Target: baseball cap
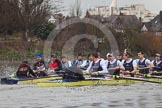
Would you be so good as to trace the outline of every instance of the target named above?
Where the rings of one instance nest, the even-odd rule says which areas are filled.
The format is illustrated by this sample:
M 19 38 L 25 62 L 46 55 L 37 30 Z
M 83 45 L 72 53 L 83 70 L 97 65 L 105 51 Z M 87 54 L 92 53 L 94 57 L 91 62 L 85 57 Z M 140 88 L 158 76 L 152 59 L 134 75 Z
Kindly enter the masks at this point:
M 58 56 L 56 54 L 52 54 L 51 56 L 52 58 L 56 58 Z
M 113 53 L 107 53 L 107 58 L 109 56 L 113 56 Z
M 157 53 L 156 52 L 155 56 L 160 57 L 161 57 L 161 54 Z

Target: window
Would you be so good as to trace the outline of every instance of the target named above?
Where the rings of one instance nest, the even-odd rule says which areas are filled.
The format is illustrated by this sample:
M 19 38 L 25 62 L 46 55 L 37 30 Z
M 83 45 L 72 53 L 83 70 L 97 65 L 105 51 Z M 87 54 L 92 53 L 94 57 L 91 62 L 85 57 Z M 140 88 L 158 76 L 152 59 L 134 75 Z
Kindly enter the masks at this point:
M 156 25 L 158 22 L 158 20 L 156 20 L 155 23 Z

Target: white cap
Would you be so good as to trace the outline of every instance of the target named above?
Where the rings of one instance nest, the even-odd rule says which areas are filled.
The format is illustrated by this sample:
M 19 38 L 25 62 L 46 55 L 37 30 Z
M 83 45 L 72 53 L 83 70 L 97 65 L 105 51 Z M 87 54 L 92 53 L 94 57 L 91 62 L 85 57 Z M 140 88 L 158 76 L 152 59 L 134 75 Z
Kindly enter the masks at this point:
M 107 58 L 109 56 L 113 56 L 113 53 L 107 53 Z

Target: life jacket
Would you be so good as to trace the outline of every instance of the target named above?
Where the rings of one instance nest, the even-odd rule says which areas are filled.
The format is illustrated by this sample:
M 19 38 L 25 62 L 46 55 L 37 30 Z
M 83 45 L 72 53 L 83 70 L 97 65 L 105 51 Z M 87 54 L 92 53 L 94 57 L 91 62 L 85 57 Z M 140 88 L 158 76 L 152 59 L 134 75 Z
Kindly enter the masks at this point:
M 70 81 L 74 81 L 85 80 L 84 75 L 83 77 L 83 72 L 81 70 L 74 66 L 73 66 L 71 67 L 70 67 L 66 69 L 64 74 L 63 75 L 63 79 L 64 81 L 68 81 L 69 82 Z
M 103 70 L 101 66 L 100 65 L 101 60 L 99 60 L 96 64 L 93 60 L 92 66 L 90 70 L 90 72 L 94 72 L 101 71 Z
M 139 59 L 138 66 L 140 68 L 142 68 L 147 67 L 146 63 L 144 62 L 148 59 L 144 59 L 142 63 Z M 140 72 L 138 73 L 147 74 L 149 73 L 149 69 L 143 69 L 138 71 Z
M 61 61 L 62 66 L 62 70 L 65 71 L 69 66 L 69 62 L 68 61 L 64 63 L 62 62 Z
M 43 70 L 41 69 L 45 68 L 45 62 L 43 61 L 41 61 L 34 64 L 34 70 Z
M 57 61 L 53 61 L 55 62 L 49 64 L 49 68 L 58 68 L 59 66 L 59 65 Z
M 161 60 L 159 64 L 156 63 L 156 59 L 153 63 L 155 67 L 154 66 L 153 70 L 158 72 L 161 71 L 162 71 L 162 62 Z
M 39 72 L 35 74 L 37 74 L 37 76 L 42 77 L 43 76 L 47 76 L 46 71 L 40 71 L 44 68 L 47 68 L 45 66 L 45 62 L 43 61 L 39 61 L 41 62 L 38 62 L 34 64 L 34 68 L 33 69 L 38 71 Z
M 25 72 L 29 70 L 29 65 L 24 63 L 20 64 L 20 65 L 18 69 L 18 71 Z
M 16 73 L 17 77 L 29 77 L 29 74 L 30 68 L 28 64 L 23 63 L 21 64 L 20 65 L 17 72 Z
M 130 71 L 130 72 L 134 70 L 133 63 L 133 59 L 131 62 L 127 63 L 126 60 L 125 60 L 123 65 L 125 69 L 125 71 Z
M 74 66 L 78 66 L 79 64 L 79 66 L 83 64 L 83 60 L 74 60 L 72 65 Z
M 87 69 L 89 67 L 90 61 L 88 59 L 86 62 L 85 68 Z
M 118 66 L 117 64 L 118 60 L 114 60 L 116 61 L 113 63 L 108 62 L 108 64 L 107 68 L 114 68 Z M 120 73 L 120 69 L 116 69 L 118 70 L 109 70 L 109 74 L 112 75 L 119 75 Z

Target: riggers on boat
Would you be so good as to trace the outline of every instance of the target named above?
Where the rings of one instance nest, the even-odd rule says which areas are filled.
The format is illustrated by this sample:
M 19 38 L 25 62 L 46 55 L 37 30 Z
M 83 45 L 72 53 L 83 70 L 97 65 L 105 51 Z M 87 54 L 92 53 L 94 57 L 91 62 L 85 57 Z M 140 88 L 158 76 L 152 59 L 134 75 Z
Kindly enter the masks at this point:
M 22 80 L 18 81 L 18 84 L 35 84 L 48 81 L 50 80 L 61 79 L 63 78 L 59 76 L 47 76 L 49 77 L 37 78 L 32 79 Z
M 38 78 L 31 78 L 25 79 L 11 78 L 1 78 L 1 84 L 34 84 L 42 82 L 46 82 L 46 81 L 58 79 L 62 79 L 62 77 L 57 75 L 55 76 L 50 76 Z
M 131 84 L 143 82 L 159 83 L 161 83 L 162 81 L 162 79 L 152 78 L 146 79 L 140 78 L 136 78 L 126 77 L 122 79 L 87 79 L 82 81 L 70 82 L 62 82 L 62 80 L 57 80 L 45 82 L 39 83 L 37 83 L 38 88 L 39 87 L 64 87 L 79 86 L 90 86 L 105 85 L 114 85 L 127 84 Z

